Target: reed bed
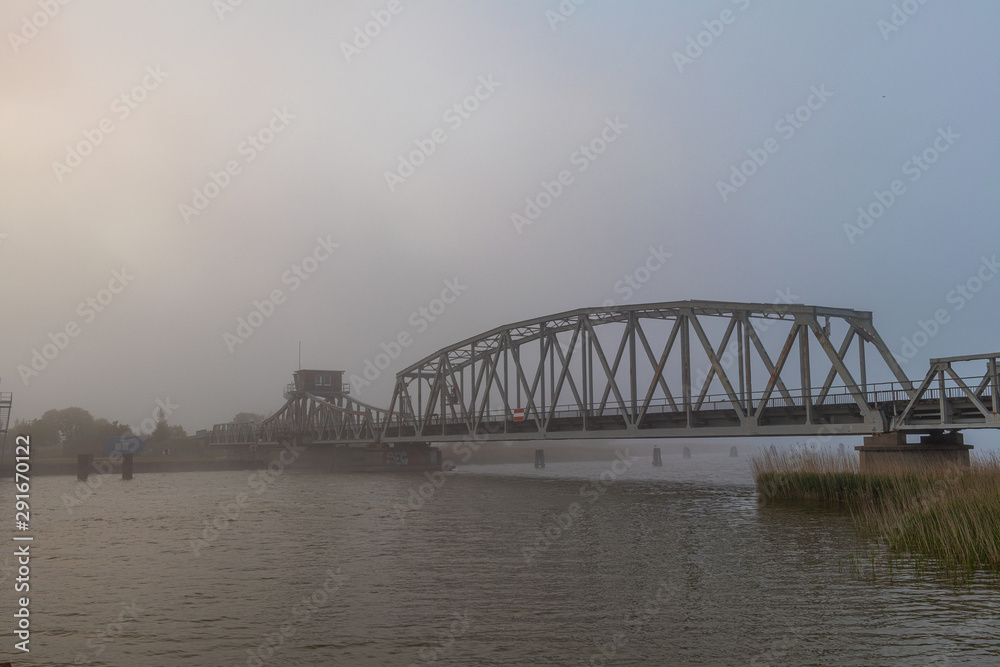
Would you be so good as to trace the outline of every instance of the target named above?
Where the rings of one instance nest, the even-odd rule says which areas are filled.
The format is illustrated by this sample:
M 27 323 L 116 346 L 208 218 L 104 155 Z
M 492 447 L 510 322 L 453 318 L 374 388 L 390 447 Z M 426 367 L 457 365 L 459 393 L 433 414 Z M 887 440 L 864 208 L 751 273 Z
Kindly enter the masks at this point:
M 975 458 L 968 468 L 941 465 L 921 468 L 903 465 L 884 468 L 874 473 L 860 473 L 858 460 L 853 452 L 834 452 L 822 450 L 778 450 L 771 448 L 752 455 L 750 463 L 760 497 L 767 499 L 810 500 L 843 503 L 850 508 L 859 531 L 883 544 L 891 554 L 902 556 L 929 557 L 953 573 L 967 574 L 982 570 L 1000 575 L 1000 459 L 995 455 Z

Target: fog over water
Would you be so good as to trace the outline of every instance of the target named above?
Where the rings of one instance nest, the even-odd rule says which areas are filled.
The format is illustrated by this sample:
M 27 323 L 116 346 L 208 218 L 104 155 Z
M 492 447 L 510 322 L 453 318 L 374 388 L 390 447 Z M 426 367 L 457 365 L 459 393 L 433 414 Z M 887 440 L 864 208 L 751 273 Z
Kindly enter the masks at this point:
M 11 0 L 0 9 L 6 44 L 0 60 L 0 118 L 5 129 L 0 164 L 0 270 L 6 278 L 0 348 L 0 389 L 16 391 L 16 418 L 76 404 L 106 418 L 137 425 L 166 397 L 179 406 L 170 419 L 191 431 L 230 419 L 237 411 L 273 412 L 302 345 L 303 366 L 342 369 L 359 377 L 386 345 L 406 334 L 411 343 L 361 392 L 365 400 L 387 405 L 394 373 L 439 348 L 502 324 L 585 306 L 692 299 L 774 302 L 786 294 L 800 302 L 873 311 L 880 332 L 913 378 L 922 376 L 930 357 L 995 351 L 996 291 L 997 131 L 999 48 L 992 30 L 1000 11 L 995 3 L 760 3 L 750 0 L 706 3 L 400 2 L 330 3 L 184 0 L 58 4 Z
M 302 665 L 988 665 L 1000 658 L 995 585 L 984 582 L 956 588 L 946 579 L 881 568 L 873 581 L 865 558 L 856 572 L 859 550 L 849 514 L 828 508 L 759 504 L 744 459 L 705 455 L 687 460 L 671 455 L 656 469 L 647 456 L 613 468 L 610 462 L 551 464 L 541 474 L 529 465 L 469 466 L 449 475 L 421 505 L 410 500 L 426 480 L 420 475 L 329 475 L 288 470 L 258 494 L 241 473 L 183 473 L 137 476 L 133 483 L 110 479 L 70 515 L 57 499 L 77 484 L 71 477 L 45 477 L 36 482 L 42 526 L 36 537 L 47 555 L 34 565 L 37 634 L 31 655 L 17 654 L 17 665 L 94 664 L 132 667 Z M 232 508 L 241 491 L 251 496 L 239 509 Z
M 160 416 L 191 434 L 244 413 L 274 414 L 295 369 L 319 369 L 322 389 L 342 370 L 352 398 L 387 409 L 397 373 L 448 346 L 507 324 L 579 309 L 689 300 L 814 305 L 873 312 L 874 327 L 911 380 L 923 380 L 931 358 L 998 352 L 1000 161 L 1000 4 L 985 0 L 780 1 L 380 0 L 325 2 L 318 0 L 5 0 L 0 6 L 0 393 L 13 392 L 12 423 L 73 406 L 148 434 Z M 102 469 L 85 485 L 53 462 L 34 459 L 30 494 L 0 479 L 0 512 L 16 536 L 17 494 L 31 496 L 31 653 L 14 651 L 17 555 L 0 556 L 0 664 L 149 666 L 286 665 L 977 665 L 998 663 L 997 582 L 976 580 L 964 586 L 909 566 L 889 572 L 881 551 L 857 534 L 847 509 L 760 502 L 748 469 L 749 452 L 783 439 L 591 440 L 566 448 L 530 441 L 442 447 L 457 470 L 409 474 L 332 474 L 333 453 L 324 445 L 266 470 L 189 471 L 230 465 L 221 450 L 176 437 L 181 455 L 151 446 L 132 481 Z M 633 387 L 649 388 L 673 321 L 659 320 Z M 36 423 L 32 454 L 78 453 Z M 753 372 L 758 393 L 769 372 L 720 348 L 721 365 Z M 867 385 L 894 380 L 886 363 L 868 346 Z M 788 331 L 768 322 L 758 332 L 775 359 Z M 965 431 L 978 453 L 1000 446 L 997 430 Z M 507 414 L 499 380 L 484 395 L 494 417 Z M 730 410 L 718 376 L 705 405 Z M 677 357 L 664 355 L 658 369 L 677 388 Z M 728 322 L 703 317 L 713 349 Z M 442 432 L 446 404 L 456 411 L 446 382 L 437 384 Z M 673 398 L 657 396 L 653 414 L 668 424 Z M 820 444 L 850 450 L 861 438 L 835 436 Z M 266 463 L 277 449 L 228 451 Z M 826 352 L 816 342 L 785 368 Z M 548 466 L 532 467 L 533 448 L 547 447 Z M 825 407 L 856 407 L 845 389 Z M 705 363 L 693 371 L 696 386 L 717 368 Z M 665 465 L 652 466 L 652 445 L 661 445 Z M 835 345 L 848 327 L 834 316 Z M 183 458 L 187 472 L 162 473 Z

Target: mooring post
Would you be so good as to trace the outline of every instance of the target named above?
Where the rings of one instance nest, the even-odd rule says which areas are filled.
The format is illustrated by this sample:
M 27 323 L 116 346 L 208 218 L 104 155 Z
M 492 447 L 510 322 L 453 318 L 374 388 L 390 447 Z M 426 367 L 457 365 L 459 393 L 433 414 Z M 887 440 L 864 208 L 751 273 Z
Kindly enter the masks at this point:
M 658 467 L 662 466 L 661 450 L 659 446 L 653 446 L 653 461 L 652 465 Z
M 79 481 L 87 481 L 93 461 L 93 454 L 79 454 L 77 464 L 77 477 Z
M 686 459 L 690 459 L 691 457 L 691 452 L 690 448 L 686 447 L 683 447 L 683 458 Z
M 738 457 L 738 450 L 736 446 L 732 446 L 730 450 L 730 452 L 729 456 L 733 458 Z
M 535 468 L 545 468 L 544 451 L 543 449 L 536 449 L 535 454 Z
M 122 480 L 131 480 L 133 477 L 133 453 L 124 453 L 122 463 Z

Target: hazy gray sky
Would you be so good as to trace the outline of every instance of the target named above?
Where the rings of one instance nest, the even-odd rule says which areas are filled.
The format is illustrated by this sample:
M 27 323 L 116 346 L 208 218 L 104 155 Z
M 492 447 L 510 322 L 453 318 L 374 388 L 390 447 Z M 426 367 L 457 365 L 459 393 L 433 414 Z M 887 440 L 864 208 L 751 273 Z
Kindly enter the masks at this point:
M 1000 4 L 993 2 L 596 2 L 386 2 L 219 0 L 102 1 L 8 0 L 0 8 L 0 121 L 4 130 L 0 164 L 0 270 L 4 276 L 0 389 L 15 392 L 15 418 L 33 418 L 50 408 L 77 406 L 136 426 L 169 397 L 172 422 L 194 431 L 247 410 L 270 413 L 280 405 L 302 341 L 302 365 L 358 373 L 384 344 L 407 332 L 413 341 L 361 398 L 386 405 L 394 373 L 435 350 L 501 324 L 584 306 L 690 299 L 774 301 L 782 290 L 807 303 L 871 310 L 881 334 L 896 353 L 938 309 L 949 318 L 904 368 L 922 377 L 929 357 L 997 351 L 998 325 L 1000 109 Z M 624 282 L 653 251 L 670 257 L 631 295 Z M 445 291 L 452 302 L 432 319 L 420 313 Z M 239 317 L 260 323 L 243 342 Z

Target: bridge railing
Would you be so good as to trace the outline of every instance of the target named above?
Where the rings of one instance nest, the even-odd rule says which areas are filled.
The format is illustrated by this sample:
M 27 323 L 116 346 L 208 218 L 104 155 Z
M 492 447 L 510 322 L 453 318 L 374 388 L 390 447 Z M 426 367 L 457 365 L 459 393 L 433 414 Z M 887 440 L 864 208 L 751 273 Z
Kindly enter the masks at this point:
M 214 444 L 237 444 L 270 440 L 294 433 L 300 425 L 295 419 L 281 418 L 262 424 L 251 422 L 214 425 L 211 442 Z M 770 394 L 764 409 L 803 408 L 809 399 L 813 407 L 858 405 L 855 396 L 847 386 L 831 387 L 820 403 L 821 387 L 808 390 L 792 389 L 778 395 Z M 863 398 L 872 407 L 885 408 L 891 405 L 894 414 L 912 400 L 913 391 L 896 382 L 870 383 L 860 390 Z M 365 412 L 375 432 L 384 433 L 387 429 L 403 427 L 412 428 L 417 426 L 417 419 L 412 416 L 401 417 L 397 412 L 390 417 L 382 410 Z M 928 387 L 920 397 L 921 405 L 939 403 L 943 391 L 945 399 L 964 399 L 969 396 L 962 387 L 953 382 L 941 387 Z M 698 404 L 696 413 L 732 410 L 733 405 L 728 394 L 707 394 Z M 585 416 L 576 404 L 560 404 L 556 408 L 536 406 L 546 419 L 579 419 Z M 645 415 L 685 412 L 682 399 L 677 397 L 672 404 L 668 398 L 652 399 L 645 408 Z M 587 418 L 604 417 L 627 417 L 632 410 L 628 407 L 624 410 L 615 402 L 608 402 L 604 407 L 592 406 L 586 413 Z M 976 387 L 980 398 L 986 402 L 992 400 L 993 386 L 983 382 L 979 376 L 960 378 L 966 386 Z M 463 416 L 437 413 L 423 420 L 423 427 L 445 424 L 464 424 L 467 420 Z M 494 409 L 483 414 L 477 421 L 495 423 L 513 420 L 513 414 L 503 409 Z M 754 391 L 750 397 L 750 406 L 757 411 L 765 394 Z M 525 414 L 521 421 L 535 422 L 535 414 Z M 638 400 L 636 409 L 641 410 L 644 402 Z M 528 408 L 526 404 L 516 408 Z
M 855 397 L 847 386 L 838 386 L 830 389 L 822 402 L 817 401 L 822 388 L 813 388 L 807 392 L 800 389 L 788 390 L 788 397 L 771 394 L 764 408 L 805 407 L 807 394 L 814 407 L 837 405 L 857 405 Z M 911 400 L 912 391 L 897 382 L 871 383 L 861 392 L 865 400 L 875 408 L 889 404 L 904 405 Z M 708 394 L 701 403 L 698 412 L 731 410 L 733 406 L 728 394 Z M 546 415 L 551 413 L 552 419 L 571 418 L 583 418 L 583 413 L 576 404 L 556 405 L 554 410 L 549 406 L 535 406 Z M 682 399 L 675 397 L 676 411 L 667 398 L 658 398 L 650 401 L 645 414 L 658 414 L 683 411 Z M 598 405 L 587 411 L 587 417 L 623 416 L 629 412 L 609 402 L 602 410 Z M 466 421 L 463 417 L 447 415 L 443 417 L 438 413 L 424 420 L 424 425 L 459 424 Z M 384 419 L 377 420 L 379 427 L 415 426 L 417 421 L 414 417 L 401 418 L 397 413 L 389 423 Z M 486 422 L 512 421 L 512 416 L 502 409 L 485 412 L 479 421 Z M 944 389 L 946 399 L 961 399 L 966 396 L 959 386 L 949 386 Z M 940 397 L 940 388 L 927 389 L 921 400 L 938 401 Z M 754 392 L 751 398 L 751 406 L 757 410 L 764 392 Z M 983 392 L 984 397 L 991 397 L 991 387 L 986 387 Z M 534 415 L 526 415 L 523 421 L 534 421 Z M 976 377 L 965 380 L 980 380 Z M 528 408 L 525 404 L 517 408 Z

